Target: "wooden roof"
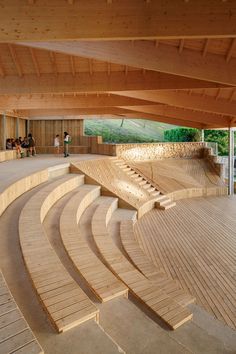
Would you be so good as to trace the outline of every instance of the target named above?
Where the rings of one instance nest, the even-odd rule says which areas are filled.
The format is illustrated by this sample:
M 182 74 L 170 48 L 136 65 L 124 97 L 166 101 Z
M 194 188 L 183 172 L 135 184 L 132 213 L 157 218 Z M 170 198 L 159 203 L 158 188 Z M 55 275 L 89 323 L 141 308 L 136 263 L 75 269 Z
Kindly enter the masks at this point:
M 105 117 L 114 116 L 151 119 L 178 125 L 183 125 L 201 128 L 214 128 L 225 127 L 236 124 L 236 5 L 234 0 L 211 0 L 207 1 L 177 0 L 170 2 L 166 0 L 155 1 L 151 0 L 63 0 L 1 0 L 0 23 L 0 110 L 33 119 L 60 116 L 75 116 L 101 114 Z

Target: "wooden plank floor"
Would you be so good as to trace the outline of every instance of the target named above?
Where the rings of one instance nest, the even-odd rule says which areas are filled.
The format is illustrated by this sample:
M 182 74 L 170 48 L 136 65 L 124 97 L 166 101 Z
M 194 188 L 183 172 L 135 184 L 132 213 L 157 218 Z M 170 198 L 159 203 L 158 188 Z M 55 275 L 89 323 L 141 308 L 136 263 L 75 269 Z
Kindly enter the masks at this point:
M 124 295 L 128 296 L 128 289 L 121 281 L 117 279 L 111 271 L 104 265 L 90 248 L 88 244 L 81 234 L 80 229 L 78 226 L 79 221 L 82 214 L 85 210 L 100 194 L 100 186 L 84 185 L 79 188 L 77 193 L 72 197 L 63 209 L 60 219 L 60 232 L 63 243 L 68 254 L 75 266 L 82 275 L 96 296 L 103 302 L 110 300 L 118 296 Z
M 11 294 L 9 289 L 0 270 L 0 353 L 4 354 L 11 353 L 34 354 L 43 354 L 43 351 L 37 340 L 28 325 Z
M 52 323 L 57 328 L 58 332 L 62 332 L 71 328 L 90 319 L 98 320 L 98 310 L 79 286 L 65 269 L 51 245 L 44 230 L 42 223 L 46 214 L 57 200 L 83 183 L 83 176 L 78 176 L 69 175 L 46 185 L 39 190 L 26 204 L 22 210 L 19 221 L 19 228 L 20 242 L 24 260 L 34 287 Z
M 165 270 L 171 274 L 174 279 L 178 279 L 184 288 L 197 298 L 197 303 L 203 307 L 217 318 L 232 328 L 236 328 L 236 211 L 236 198 L 223 197 L 215 197 L 187 199 L 178 202 L 176 208 L 163 212 L 156 210 L 151 211 L 136 223 L 135 228 L 136 236 L 140 245 L 146 253 L 155 263 L 156 259 L 160 262 Z
M 140 272 L 126 259 L 109 235 L 108 227 L 107 225 L 113 212 L 117 207 L 117 199 L 113 198 L 107 198 L 103 197 L 104 201 L 97 208 L 92 219 L 92 231 L 96 244 L 104 259 L 112 270 L 129 288 L 131 292 L 145 304 L 171 328 L 174 329 L 193 318 L 189 310 L 180 305 L 164 292 L 161 287 L 149 280 Z

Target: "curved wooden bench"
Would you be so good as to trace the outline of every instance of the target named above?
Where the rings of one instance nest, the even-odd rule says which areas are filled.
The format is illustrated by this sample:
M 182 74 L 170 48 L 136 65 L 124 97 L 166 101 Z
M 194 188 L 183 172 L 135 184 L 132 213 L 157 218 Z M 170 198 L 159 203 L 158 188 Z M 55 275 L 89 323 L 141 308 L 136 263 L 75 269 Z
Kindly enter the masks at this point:
M 163 290 L 177 302 L 184 306 L 195 302 L 195 298 L 183 290 L 178 283 L 171 278 L 167 276 L 162 267 L 157 268 L 151 260 L 150 260 L 139 246 L 135 238 L 134 233 L 134 224 L 133 220 L 122 220 L 120 224 L 120 234 L 122 245 L 132 261 L 139 270 L 149 279 L 161 286 Z
M 129 288 L 131 292 L 166 323 L 170 328 L 175 329 L 192 318 L 192 314 L 185 308 L 172 299 L 158 286 L 149 280 L 132 265 L 123 255 L 114 243 L 109 235 L 107 226 L 113 212 L 117 207 L 117 199 L 107 197 L 97 208 L 92 219 L 92 232 L 97 246 L 104 259 L 110 268 Z
M 47 213 L 54 203 L 67 193 L 82 184 L 84 176 L 67 176 L 62 178 L 47 185 L 34 195 L 26 204 L 21 213 L 19 221 L 19 228 L 20 242 L 24 260 L 35 289 L 43 305 L 56 329 L 60 332 L 64 331 L 91 318 L 98 319 L 98 310 L 69 274 L 60 261 L 57 255 L 51 246 L 43 227 L 42 223 Z
M 84 185 L 79 188 L 78 193 L 72 197 L 64 208 L 60 218 L 60 232 L 63 243 L 68 254 L 75 266 L 84 278 L 97 297 L 103 302 L 107 301 L 121 295 L 128 295 L 128 288 L 119 280 L 113 274 L 99 259 L 90 248 L 88 244 L 79 231 L 78 224 L 82 214 L 85 210 L 96 198 L 100 196 L 100 187 L 91 185 Z
M 0 353 L 10 353 L 35 354 L 43 354 L 43 351 L 37 340 L 34 335 L 23 316 L 16 303 L 9 289 L 0 270 Z

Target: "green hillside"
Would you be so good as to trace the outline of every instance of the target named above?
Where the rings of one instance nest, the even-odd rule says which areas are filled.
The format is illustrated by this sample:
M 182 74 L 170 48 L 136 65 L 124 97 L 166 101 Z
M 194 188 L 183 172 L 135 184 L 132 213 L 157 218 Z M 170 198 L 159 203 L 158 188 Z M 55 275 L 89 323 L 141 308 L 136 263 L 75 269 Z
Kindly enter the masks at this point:
M 166 124 L 158 122 L 151 121 L 139 119 L 124 119 L 122 122 L 122 119 L 95 119 L 91 120 L 85 120 L 85 135 L 102 135 L 104 142 L 115 143 L 124 143 L 147 142 L 153 142 L 164 141 L 164 131 L 175 128 L 176 126 Z

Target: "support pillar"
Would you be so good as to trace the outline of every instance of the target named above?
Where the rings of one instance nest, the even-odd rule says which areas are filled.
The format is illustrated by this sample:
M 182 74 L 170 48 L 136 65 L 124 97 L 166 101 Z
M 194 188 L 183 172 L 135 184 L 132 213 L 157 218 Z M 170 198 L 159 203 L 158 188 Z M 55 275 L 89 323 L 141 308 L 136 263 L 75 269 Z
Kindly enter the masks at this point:
M 30 121 L 28 118 L 26 121 L 26 135 L 27 137 L 30 132 Z
M 1 140 L 1 145 L 3 150 L 7 149 L 6 148 L 6 138 L 7 140 L 6 133 L 6 117 L 5 113 L 3 113 L 2 117 L 1 126 L 2 124 L 1 131 L 2 129 Z
M 205 140 L 205 136 L 204 131 L 205 133 L 204 129 L 201 129 L 201 142 L 204 142 Z
M 231 128 L 229 128 L 228 133 L 228 151 L 229 149 L 228 158 L 228 193 L 229 195 L 233 195 L 234 193 L 234 130 Z
M 19 119 L 17 116 L 16 121 L 16 130 L 15 135 L 18 140 L 19 136 Z

